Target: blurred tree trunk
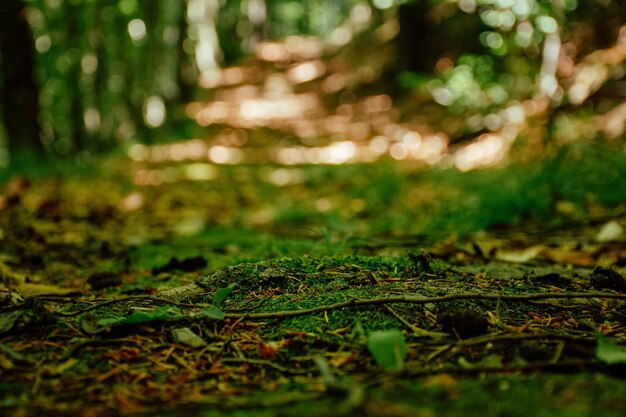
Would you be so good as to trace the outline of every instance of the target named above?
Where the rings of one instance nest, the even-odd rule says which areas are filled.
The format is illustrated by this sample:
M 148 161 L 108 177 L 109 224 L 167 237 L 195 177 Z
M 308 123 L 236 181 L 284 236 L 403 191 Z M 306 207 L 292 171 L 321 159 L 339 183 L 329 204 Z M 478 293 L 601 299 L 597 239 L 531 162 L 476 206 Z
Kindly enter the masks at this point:
M 68 92 L 70 96 L 70 110 L 69 114 L 71 130 L 71 151 L 74 153 L 86 149 L 86 131 L 83 117 L 84 113 L 83 92 L 81 89 L 81 78 L 82 72 L 81 67 L 80 54 L 78 53 L 71 57 L 72 61 L 71 65 L 68 71 L 68 78 L 73 81 L 68 84 Z M 85 6 L 68 3 L 66 6 L 66 35 L 70 50 L 80 51 L 84 51 L 84 46 L 81 44 L 85 34 L 81 27 L 82 9 Z
M 456 4 L 450 3 L 433 4 L 425 1 L 414 1 L 416 2 L 403 3 L 398 10 L 400 30 L 396 40 L 396 45 L 398 49 L 397 71 L 411 71 L 429 74 L 434 72 L 437 61 L 443 57 L 454 59 L 465 53 L 486 53 L 480 43 L 479 34 L 486 29 L 477 15 L 464 13 L 457 8 Z
M 38 96 L 39 92 L 34 76 L 34 44 L 30 28 L 26 19 L 26 7 L 22 0 L 1 0 L 0 5 L 0 35 L 1 71 L 3 79 L 1 86 L 3 116 L 9 142 L 9 151 L 11 155 L 26 154 L 43 155 L 44 151 L 43 145 L 40 139 L 40 125 L 38 120 L 39 104 Z

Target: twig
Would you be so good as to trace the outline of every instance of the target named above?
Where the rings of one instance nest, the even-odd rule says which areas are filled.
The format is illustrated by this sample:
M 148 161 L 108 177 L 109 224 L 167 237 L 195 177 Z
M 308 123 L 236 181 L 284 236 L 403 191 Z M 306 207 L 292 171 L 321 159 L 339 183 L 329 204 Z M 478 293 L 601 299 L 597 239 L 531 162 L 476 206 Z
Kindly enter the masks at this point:
M 364 402 L 365 392 L 364 386 L 354 381 L 349 383 L 339 381 L 332 372 L 328 363 L 324 357 L 316 356 L 314 361 L 319 370 L 325 385 L 327 392 L 345 397 L 336 407 L 336 415 L 340 416 L 353 414 L 354 411 L 361 407 Z
M 293 317 L 319 313 L 342 308 L 399 303 L 415 304 L 442 303 L 463 300 L 485 300 L 500 301 L 525 302 L 543 299 L 580 299 L 599 298 L 626 299 L 626 294 L 604 293 L 543 293 L 519 295 L 478 294 L 472 293 L 458 294 L 446 296 L 430 297 L 403 296 L 366 299 L 355 299 L 316 307 L 307 309 L 282 311 L 261 313 L 226 313 L 225 318 L 237 319 L 241 318 L 252 319 L 280 318 Z
M 434 297 L 402 296 L 367 299 L 354 299 L 307 309 L 260 313 L 226 313 L 224 318 L 239 319 L 260 319 L 293 317 L 318 313 L 342 308 L 375 305 L 383 305 L 397 303 L 415 304 L 442 303 L 463 300 L 490 300 L 500 302 L 504 301 L 521 302 L 530 302 L 545 299 L 580 299 L 599 298 L 626 299 L 626 294 L 591 292 L 593 293 L 543 293 L 520 295 L 508 295 L 468 293 Z M 97 304 L 75 312 L 54 312 L 58 315 L 68 317 L 77 316 L 96 309 L 109 305 L 131 301 L 143 300 L 160 302 L 184 308 L 201 308 L 207 306 L 203 304 L 180 303 L 169 299 L 146 295 L 136 295 L 104 301 Z
M 150 301 L 155 301 L 172 305 L 184 308 L 200 308 L 208 306 L 204 304 L 198 304 L 182 303 L 167 299 L 149 295 L 135 295 L 121 298 L 112 299 L 103 301 L 91 306 L 75 312 L 55 312 L 53 313 L 60 316 L 69 317 L 77 316 L 87 312 L 95 310 L 108 305 L 133 301 L 139 301 L 143 300 Z M 90 302 L 88 301 L 80 301 L 83 302 Z
M 401 322 L 411 330 L 415 336 L 420 337 L 428 336 L 436 339 L 442 336 L 447 336 L 447 334 L 439 333 L 435 332 L 431 332 L 413 325 L 409 322 L 403 317 L 399 314 L 389 305 L 385 305 L 385 308 Z
M 288 368 L 272 362 L 267 360 L 254 359 L 244 358 L 223 358 L 220 360 L 224 363 L 239 363 L 255 365 L 271 367 L 279 371 L 279 372 L 300 375 L 307 375 L 313 372 L 309 369 L 298 369 Z
M 562 370 L 566 371 L 575 368 L 591 368 L 595 369 L 605 367 L 602 363 L 595 359 L 587 360 L 571 359 L 573 360 L 565 360 L 555 363 L 551 361 L 545 361 L 530 363 L 518 366 L 479 366 L 468 368 L 462 368 L 446 366 L 432 369 L 426 369 L 422 366 L 412 366 L 408 363 L 404 370 L 399 373 L 387 374 L 383 374 L 376 378 L 371 378 L 365 387 L 370 388 L 379 385 L 390 380 L 395 380 L 402 376 L 419 377 L 441 374 L 460 375 L 495 374 L 505 374 L 525 372 L 539 370 L 551 370 L 555 371 Z
M 470 346 L 496 342 L 531 340 L 541 340 L 550 339 L 562 341 L 570 341 L 594 344 L 596 343 L 596 337 L 590 337 L 561 334 L 538 333 L 536 334 L 507 334 L 487 335 L 469 339 L 462 340 L 456 343 L 456 346 Z

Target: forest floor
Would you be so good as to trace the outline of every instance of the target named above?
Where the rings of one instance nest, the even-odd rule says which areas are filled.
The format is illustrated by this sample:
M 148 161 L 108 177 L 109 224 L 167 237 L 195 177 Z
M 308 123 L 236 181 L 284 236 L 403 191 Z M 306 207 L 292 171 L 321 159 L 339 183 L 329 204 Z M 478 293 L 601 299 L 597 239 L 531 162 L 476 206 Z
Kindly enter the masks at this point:
M 464 173 L 452 169 L 428 168 L 441 150 L 436 132 L 417 129 L 407 138 L 428 145 L 413 152 L 408 139 L 400 146 L 362 138 L 380 123 L 405 138 L 413 125 L 399 123 L 384 95 L 337 98 L 337 112 L 330 115 L 316 105 L 316 83 L 292 92 L 284 77 L 264 77 L 259 86 L 215 86 L 210 102 L 191 104 L 186 111 L 199 122 L 206 137 L 151 146 L 132 145 L 127 157 L 118 155 L 73 175 L 15 176 L 0 191 L 0 410 L 3 415 L 124 415 L 173 416 L 189 413 L 205 416 L 525 416 L 622 416 L 626 407 L 624 369 L 626 362 L 626 280 L 622 275 L 626 261 L 625 208 L 621 179 L 625 164 L 614 152 L 570 150 L 554 160 L 497 167 Z M 228 73 L 233 84 L 240 84 L 246 68 Z M 320 64 L 316 60 L 299 75 L 315 74 Z M 336 79 L 326 84 L 329 90 L 349 81 Z M 257 110 L 270 108 L 274 117 Z

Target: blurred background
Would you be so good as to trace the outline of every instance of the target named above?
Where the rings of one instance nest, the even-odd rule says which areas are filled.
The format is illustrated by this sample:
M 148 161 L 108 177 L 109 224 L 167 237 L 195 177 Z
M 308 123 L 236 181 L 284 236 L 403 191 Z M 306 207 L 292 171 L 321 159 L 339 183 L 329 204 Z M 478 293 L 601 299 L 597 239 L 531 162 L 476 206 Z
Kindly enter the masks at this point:
M 480 195 L 463 199 L 468 204 L 482 204 L 481 222 L 471 218 L 472 227 L 521 221 L 554 212 L 577 213 L 570 202 L 584 203 L 587 211 L 597 202 L 615 207 L 626 199 L 624 144 L 626 110 L 626 6 L 622 0 L 302 0 L 3 0 L 0 4 L 0 92 L 0 173 L 4 179 L 15 169 L 33 170 L 35 165 L 94 167 L 103 155 L 127 162 L 128 177 L 135 186 L 153 186 L 180 181 L 211 181 L 221 177 L 235 183 L 253 178 L 277 188 L 305 184 L 315 187 L 334 181 L 336 195 L 350 189 L 347 202 L 334 202 L 322 195 L 316 196 L 309 211 L 325 214 L 347 208 L 363 217 L 381 210 L 397 211 L 399 196 L 410 196 L 413 201 L 439 198 L 438 212 L 448 210 L 442 196 L 456 194 L 443 185 L 409 192 L 405 182 L 418 172 L 448 172 L 448 185 L 465 184 L 459 173 L 492 167 L 501 169 L 482 178 L 478 173 L 465 187 Z M 311 213 L 294 211 L 282 220 L 305 221 Z M 257 171 L 227 171 L 223 167 L 257 166 Z M 411 215 L 394 228 L 411 228 Z M 325 167 L 352 166 L 329 174 Z M 250 222 L 264 222 L 262 209 Z M 240 206 L 245 206 L 245 191 L 241 191 Z
M 209 126 L 226 125 L 235 128 L 227 146 L 212 150 L 213 162 L 246 160 L 247 153 L 231 150 L 246 145 L 241 129 L 268 127 L 293 137 L 293 144 L 307 148 L 261 155 L 282 163 L 363 161 L 389 155 L 393 158 L 439 162 L 450 146 L 474 144 L 444 162 L 464 169 L 497 161 L 517 141 L 532 145 L 535 153 L 549 144 L 601 137 L 611 140 L 623 135 L 625 115 L 626 6 L 618 0 L 448 0 L 410 1 L 388 0 L 191 0 L 187 1 L 97 0 L 3 0 L 1 7 L 2 83 L 2 126 L 0 138 L 0 167 L 7 167 L 12 154 L 24 150 L 86 163 L 94 155 L 123 145 L 137 158 L 147 150 L 133 145 L 185 139 L 209 139 Z M 326 152 L 311 149 L 333 142 L 337 145 Z

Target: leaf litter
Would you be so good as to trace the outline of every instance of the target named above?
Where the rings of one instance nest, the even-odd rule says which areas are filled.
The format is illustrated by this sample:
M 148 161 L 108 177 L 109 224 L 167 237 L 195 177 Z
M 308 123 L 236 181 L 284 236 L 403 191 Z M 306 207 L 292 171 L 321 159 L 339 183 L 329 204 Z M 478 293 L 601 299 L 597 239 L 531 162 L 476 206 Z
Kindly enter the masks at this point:
M 103 230 L 89 230 L 83 216 L 47 219 L 37 227 L 41 261 L 25 256 L 28 243 L 14 238 L 27 228 L 33 214 L 26 201 L 2 213 L 20 222 L 3 222 L 2 293 L 0 366 L 2 373 L 3 409 L 31 416 L 41 412 L 78 415 L 122 414 L 173 415 L 185 408 L 227 414 L 243 409 L 265 410 L 268 415 L 284 415 L 286 408 L 303 415 L 339 414 L 408 415 L 418 409 L 434 412 L 442 407 L 431 386 L 470 405 L 473 391 L 464 383 L 476 377 L 525 390 L 548 382 L 565 387 L 558 373 L 571 371 L 582 377 L 577 384 L 593 378 L 602 386 L 623 364 L 626 320 L 620 263 L 591 269 L 585 263 L 559 264 L 539 251 L 516 257 L 497 255 L 536 245 L 556 251 L 585 251 L 596 259 L 601 259 L 593 246 L 559 246 L 520 230 L 509 239 L 484 233 L 410 245 L 385 244 L 373 250 L 359 240 L 330 241 L 323 237 L 289 240 L 276 236 L 232 239 L 228 244 L 207 231 L 165 246 L 162 239 L 169 234 L 160 214 L 145 220 L 164 229 L 144 231 L 143 245 L 167 256 L 144 258 L 142 244 L 129 244 L 126 238 L 137 226 L 119 212 L 110 213 Z M 68 238 L 44 223 L 71 222 L 91 238 Z M 601 406 L 608 416 L 624 402 L 609 388 Z M 408 393 L 394 408 L 394 395 L 402 390 Z M 191 252 L 184 256 L 186 247 L 201 248 L 202 257 Z M 25 291 L 24 284 L 39 285 L 40 292 Z M 562 391 L 549 401 L 565 401 L 567 393 Z M 419 381 L 411 395 L 407 381 Z M 72 207 L 72 197 L 67 196 L 60 204 Z M 548 236 L 559 241 L 558 232 Z M 424 404 L 410 399 L 424 398 Z
M 281 166 L 270 164 L 219 165 L 199 162 L 106 160 L 87 174 L 56 179 L 16 177 L 3 186 L 0 197 L 0 411 L 9 415 L 248 415 L 269 416 L 366 415 L 370 416 L 499 415 L 622 415 L 625 408 L 623 370 L 626 339 L 624 215 L 626 208 L 611 181 L 576 174 L 595 162 L 610 171 L 622 162 L 618 157 L 576 158 L 577 152 L 565 153 L 556 171 L 553 165 L 511 166 L 464 176 L 423 170 L 413 164 L 381 160 L 374 164 Z M 215 126 L 215 141 L 247 137 L 246 156 L 272 154 L 254 145 L 292 142 L 293 119 L 280 128 L 243 130 L 241 126 Z M 329 123 L 319 116 L 314 123 L 323 132 Z

